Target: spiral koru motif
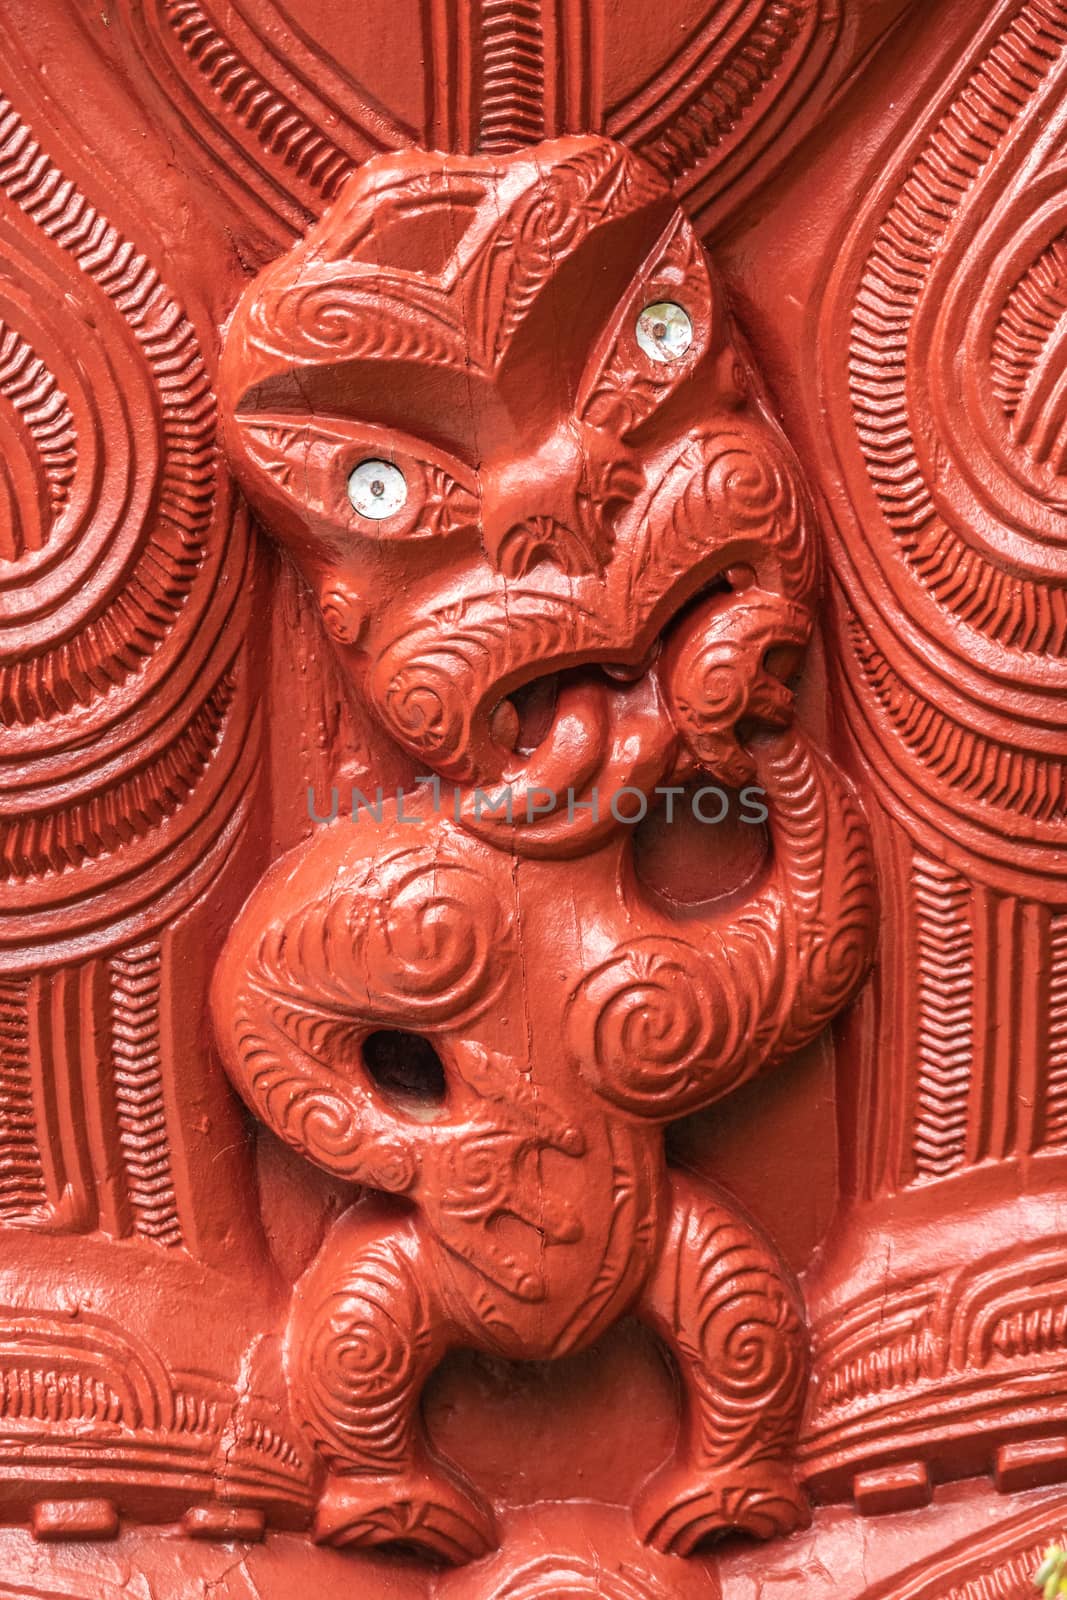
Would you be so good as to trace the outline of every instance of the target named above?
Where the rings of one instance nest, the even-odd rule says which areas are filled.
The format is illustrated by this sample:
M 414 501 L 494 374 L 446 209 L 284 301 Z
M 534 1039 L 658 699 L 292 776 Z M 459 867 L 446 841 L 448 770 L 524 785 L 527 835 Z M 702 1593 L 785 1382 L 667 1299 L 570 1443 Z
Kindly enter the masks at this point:
M 699 1220 L 700 1248 L 682 1268 L 693 1303 L 699 1310 L 695 1332 L 706 1400 L 702 1418 L 702 1448 L 717 1460 L 754 1441 L 753 1421 L 758 1418 L 760 1447 L 773 1443 L 776 1426 L 788 1431 L 806 1376 L 802 1323 L 798 1303 L 771 1254 L 755 1245 L 751 1231 L 727 1211 L 713 1208 Z
M 507 951 L 507 924 L 485 878 L 461 864 L 444 862 L 420 853 L 414 863 L 396 877 L 387 894 L 372 907 L 365 929 L 365 959 L 374 976 L 371 998 L 376 1008 L 388 1007 L 396 1017 L 407 1016 L 425 1025 L 471 1015 L 488 1004 L 506 973 L 500 950 Z
M 581 982 L 569 1000 L 564 1031 L 574 1061 L 608 1098 L 640 1112 L 654 1115 L 658 1104 L 674 1103 L 693 1084 L 699 1061 L 720 1051 L 728 1009 L 706 961 L 689 945 L 673 938 L 648 937 L 620 950 Z
M 394 732 L 409 750 L 418 752 L 429 762 L 441 765 L 441 759 L 449 760 L 468 743 L 469 713 L 465 682 L 456 681 L 454 662 L 416 659 L 404 665 L 389 682 L 382 701 L 383 710 Z
M 324 1456 L 376 1467 L 403 1461 L 411 1425 L 411 1401 L 420 1377 L 420 1365 L 429 1335 L 426 1311 L 417 1281 L 402 1255 L 383 1246 L 370 1248 L 353 1266 L 350 1282 L 321 1297 L 312 1296 L 294 1309 L 294 1349 L 299 1366 L 299 1380 L 292 1389 L 301 1421 Z
M 362 1108 L 347 1092 L 345 1083 L 319 1061 L 314 1045 L 316 1032 L 305 1027 L 299 1031 L 304 1042 L 295 1061 L 289 1052 L 280 1053 L 268 1044 L 257 1022 L 243 1016 L 237 1026 L 237 1058 L 242 1065 L 237 1079 L 243 1093 L 260 1118 L 288 1145 L 329 1172 L 389 1193 L 407 1193 L 418 1177 L 417 1147 L 411 1136 L 368 1135 Z

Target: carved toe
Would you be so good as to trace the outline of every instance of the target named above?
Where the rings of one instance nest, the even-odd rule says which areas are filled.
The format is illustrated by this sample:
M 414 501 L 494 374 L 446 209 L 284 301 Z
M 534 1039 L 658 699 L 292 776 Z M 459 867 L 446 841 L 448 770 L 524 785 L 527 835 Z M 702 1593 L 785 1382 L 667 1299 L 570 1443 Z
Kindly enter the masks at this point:
M 722 1466 L 711 1468 L 673 1464 L 659 1472 L 640 1496 L 633 1516 L 641 1539 L 663 1553 L 689 1556 L 702 1540 L 737 1531 L 765 1539 L 791 1532 L 810 1523 L 810 1506 L 790 1471 L 778 1462 L 759 1462 L 740 1467 Z
M 337 1546 L 371 1546 L 397 1542 L 417 1548 L 434 1559 L 457 1565 L 482 1557 L 498 1543 L 491 1510 L 441 1475 L 429 1470 L 418 1470 L 386 1477 L 335 1473 L 327 1482 L 318 1507 L 314 1529 L 315 1542 Z

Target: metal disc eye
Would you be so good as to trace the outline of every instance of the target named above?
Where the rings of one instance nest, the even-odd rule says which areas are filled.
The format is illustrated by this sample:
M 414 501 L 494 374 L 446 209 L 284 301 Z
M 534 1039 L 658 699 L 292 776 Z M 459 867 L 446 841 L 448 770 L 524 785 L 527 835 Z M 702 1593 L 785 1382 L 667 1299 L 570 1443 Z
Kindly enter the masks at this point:
M 403 473 L 394 464 L 378 459 L 369 459 L 361 462 L 350 472 L 347 485 L 348 497 L 353 507 L 360 516 L 376 520 L 387 518 L 402 509 L 407 497 L 407 486 Z
M 690 317 L 680 305 L 672 302 L 657 302 L 644 308 L 637 319 L 636 336 L 639 346 L 653 361 L 664 363 L 679 359 L 689 348 L 693 339 L 693 327 Z

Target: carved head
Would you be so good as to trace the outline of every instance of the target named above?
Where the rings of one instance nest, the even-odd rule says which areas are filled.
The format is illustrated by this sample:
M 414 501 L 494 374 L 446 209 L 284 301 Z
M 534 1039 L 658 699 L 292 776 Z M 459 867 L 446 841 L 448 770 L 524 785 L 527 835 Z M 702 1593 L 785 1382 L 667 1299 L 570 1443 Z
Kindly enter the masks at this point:
M 221 388 L 233 466 L 267 527 L 287 548 L 314 592 L 352 680 L 396 741 L 421 765 L 462 781 L 517 780 L 525 760 L 526 685 L 585 670 L 574 765 L 585 761 L 583 736 L 620 677 L 639 675 L 670 618 L 699 590 L 750 585 L 804 603 L 813 580 L 804 501 L 790 453 L 754 398 L 705 254 L 664 180 L 625 149 L 603 138 L 573 137 L 491 157 L 408 152 L 372 160 L 348 181 L 326 218 L 250 286 L 228 327 Z

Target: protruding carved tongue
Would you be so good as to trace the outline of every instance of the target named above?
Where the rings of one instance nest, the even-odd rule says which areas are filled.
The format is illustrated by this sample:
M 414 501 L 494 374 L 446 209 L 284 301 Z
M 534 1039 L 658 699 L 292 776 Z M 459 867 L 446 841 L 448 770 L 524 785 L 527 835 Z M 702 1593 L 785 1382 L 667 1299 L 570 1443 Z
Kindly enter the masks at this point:
M 617 798 L 624 788 L 649 793 L 671 767 L 675 735 L 665 711 L 654 672 L 633 683 L 613 684 L 598 671 L 561 686 L 554 719 L 545 737 L 525 763 L 510 765 L 500 786 L 486 792 L 474 791 L 465 797 L 461 812 L 464 825 L 481 836 L 529 855 L 578 853 L 587 850 L 617 828 L 619 819 L 637 804 L 636 796 Z M 618 817 L 612 813 L 613 801 L 620 808 Z
M 555 715 L 547 732 L 523 767 L 510 768 L 508 775 L 513 787 L 539 788 L 561 794 L 570 789 L 578 793 L 592 780 L 602 764 L 611 735 L 610 686 L 601 678 L 591 676 L 564 684 L 559 691 Z

